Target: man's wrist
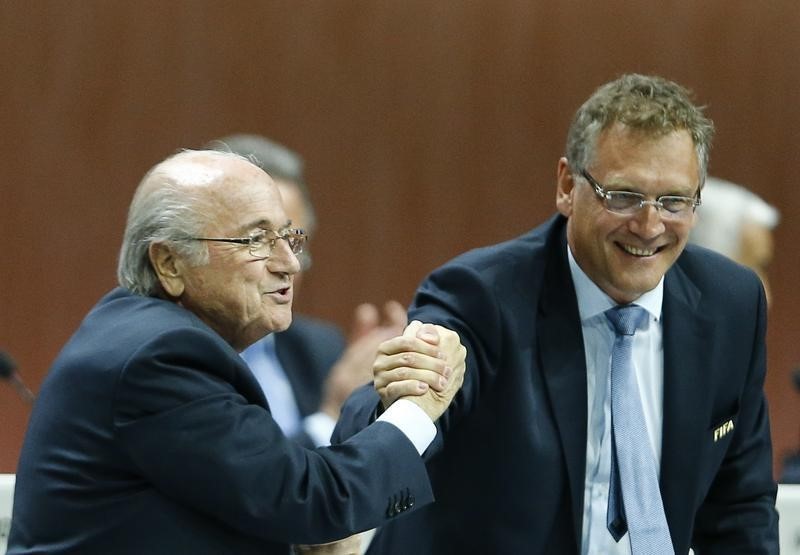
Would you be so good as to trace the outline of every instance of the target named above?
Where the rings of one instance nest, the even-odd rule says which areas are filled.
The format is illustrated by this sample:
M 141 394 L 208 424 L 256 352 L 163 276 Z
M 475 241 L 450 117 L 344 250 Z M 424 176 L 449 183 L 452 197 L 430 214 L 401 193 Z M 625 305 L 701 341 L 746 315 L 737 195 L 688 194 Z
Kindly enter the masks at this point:
M 413 402 L 405 399 L 398 399 L 376 419 L 395 425 L 412 443 L 421 456 L 435 437 L 437 432 L 436 427 L 431 419 L 423 409 Z
M 311 439 L 313 443 L 316 447 L 326 446 L 330 445 L 330 440 L 337 421 L 325 412 L 319 411 L 308 416 L 303 419 L 303 428 L 306 433 Z

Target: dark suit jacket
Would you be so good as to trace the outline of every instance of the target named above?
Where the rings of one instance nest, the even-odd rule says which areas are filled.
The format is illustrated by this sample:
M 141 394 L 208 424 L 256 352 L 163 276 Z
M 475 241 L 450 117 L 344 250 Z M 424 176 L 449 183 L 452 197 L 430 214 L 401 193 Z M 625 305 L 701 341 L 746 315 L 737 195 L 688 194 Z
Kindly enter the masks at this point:
M 196 316 L 174 304 L 116 289 L 99 302 L 61 352 L 43 385 L 31 417 L 18 467 L 9 553 L 150 554 L 288 554 L 290 543 L 321 543 L 387 522 L 396 507 L 421 506 L 433 500 L 424 464 L 411 443 L 392 424 L 379 423 L 340 447 L 310 451 L 285 438 L 272 418 L 257 382 L 239 355 Z
M 421 511 L 397 520 L 380 530 L 370 554 L 571 554 L 580 553 L 587 435 L 587 391 L 585 358 L 578 306 L 566 255 L 565 219 L 557 216 L 541 227 L 509 242 L 464 254 L 434 272 L 419 288 L 409 318 L 441 324 L 458 332 L 468 352 L 465 384 L 439 425 L 444 429 L 426 455 L 437 502 Z M 762 387 L 765 375 L 765 300 L 759 280 L 752 272 L 704 249 L 689 246 L 666 275 L 663 306 L 664 387 L 661 489 L 675 552 L 685 554 L 692 543 L 697 554 L 777 553 L 777 523 L 768 418 Z M 345 437 L 366 424 L 378 398 L 372 390 L 361 389 L 347 402 L 334 438 Z
M 323 398 L 323 387 L 330 371 L 346 348 L 345 338 L 337 326 L 314 318 L 295 314 L 292 323 L 288 329 L 275 335 L 276 354 L 290 382 L 301 416 L 306 417 L 318 411 Z

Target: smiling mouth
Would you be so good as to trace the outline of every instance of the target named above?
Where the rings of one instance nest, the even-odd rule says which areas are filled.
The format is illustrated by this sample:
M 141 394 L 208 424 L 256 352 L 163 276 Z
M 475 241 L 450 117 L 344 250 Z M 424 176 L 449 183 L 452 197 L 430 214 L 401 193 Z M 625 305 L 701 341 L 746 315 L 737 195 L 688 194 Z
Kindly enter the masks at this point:
M 652 256 L 658 252 L 662 249 L 662 247 L 654 248 L 643 248 L 635 247 L 631 245 L 621 244 L 623 243 L 617 243 L 620 248 L 627 253 L 633 256 L 640 257 L 645 257 Z

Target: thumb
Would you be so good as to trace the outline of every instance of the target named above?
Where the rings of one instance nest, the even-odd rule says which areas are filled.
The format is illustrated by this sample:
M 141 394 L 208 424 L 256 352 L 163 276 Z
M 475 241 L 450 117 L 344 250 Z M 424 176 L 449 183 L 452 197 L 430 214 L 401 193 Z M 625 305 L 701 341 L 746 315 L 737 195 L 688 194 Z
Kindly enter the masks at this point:
M 410 338 L 416 337 L 418 332 L 423 325 L 419 320 L 414 320 L 406 327 L 403 333 L 403 337 L 412 337 Z
M 438 331 L 433 324 L 425 323 L 427 324 L 422 324 L 417 333 L 417 337 L 432 345 L 436 345 L 439 343 L 440 339 Z

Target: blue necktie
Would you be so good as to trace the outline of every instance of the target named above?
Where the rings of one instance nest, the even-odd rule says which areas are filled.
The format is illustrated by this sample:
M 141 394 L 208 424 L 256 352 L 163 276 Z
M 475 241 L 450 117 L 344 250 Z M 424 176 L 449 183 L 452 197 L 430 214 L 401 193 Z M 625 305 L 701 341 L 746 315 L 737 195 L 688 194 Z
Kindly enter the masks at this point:
M 659 488 L 657 463 L 650 447 L 637 381 L 632 361 L 633 335 L 646 322 L 647 312 L 637 305 L 624 305 L 608 310 L 605 314 L 615 330 L 616 336 L 612 352 L 611 372 L 612 457 L 607 522 L 609 531 L 617 542 L 627 530 L 630 535 L 632 555 L 663 554 L 674 554 Z

